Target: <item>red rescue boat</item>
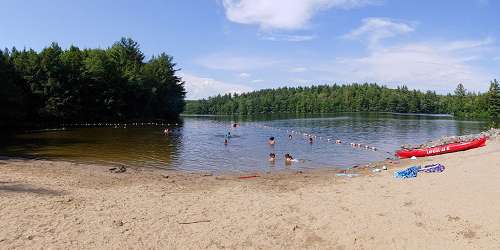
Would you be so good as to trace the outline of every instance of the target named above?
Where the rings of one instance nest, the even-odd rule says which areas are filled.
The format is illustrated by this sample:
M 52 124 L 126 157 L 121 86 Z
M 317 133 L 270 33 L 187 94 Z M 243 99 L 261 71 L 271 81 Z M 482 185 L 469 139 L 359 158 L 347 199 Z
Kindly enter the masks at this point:
M 482 138 L 475 139 L 471 141 L 465 142 L 447 144 L 439 146 L 427 148 L 418 149 L 414 149 L 410 150 L 406 149 L 396 151 L 396 155 L 400 158 L 410 158 L 414 156 L 417 157 L 424 157 L 429 156 L 449 153 L 467 150 L 484 146 L 486 145 L 486 137 L 480 137 Z

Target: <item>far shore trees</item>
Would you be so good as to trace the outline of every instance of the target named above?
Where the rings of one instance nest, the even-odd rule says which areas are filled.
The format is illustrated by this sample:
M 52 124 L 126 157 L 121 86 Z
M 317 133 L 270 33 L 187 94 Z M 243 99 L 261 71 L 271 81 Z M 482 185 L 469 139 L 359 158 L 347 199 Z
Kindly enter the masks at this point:
M 355 83 L 348 85 L 320 85 L 308 87 L 285 87 L 274 89 L 267 89 L 241 94 L 232 94 L 220 95 L 197 101 L 187 101 L 185 113 L 202 114 L 238 114 L 242 115 L 272 113 L 322 113 L 345 112 L 395 112 L 400 113 L 451 114 L 457 117 L 469 119 L 476 118 L 498 118 L 500 105 L 500 92 L 498 83 L 495 79 L 491 84 L 489 93 L 468 92 L 463 84 L 459 84 L 453 94 L 439 95 L 433 91 L 425 91 L 411 90 L 404 86 L 393 89 L 381 85 L 368 83 L 360 84 Z
M 495 79 L 491 81 L 489 90 L 488 95 L 489 115 L 494 119 L 500 119 L 500 86 L 499 82 Z

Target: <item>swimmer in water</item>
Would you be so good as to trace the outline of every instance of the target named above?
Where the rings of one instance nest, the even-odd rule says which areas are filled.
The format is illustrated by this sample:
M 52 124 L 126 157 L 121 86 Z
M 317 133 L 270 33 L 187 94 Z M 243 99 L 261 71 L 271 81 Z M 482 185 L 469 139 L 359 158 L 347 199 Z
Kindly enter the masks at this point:
M 275 153 L 270 153 L 269 156 L 268 161 L 272 163 L 274 163 L 276 159 L 276 157 Z
M 296 161 L 288 152 L 287 155 L 286 153 L 284 157 L 285 159 L 285 165 L 289 166 L 290 164 L 291 166 L 292 162 Z
M 341 144 L 342 143 L 341 140 L 336 140 L 336 144 Z
M 231 137 L 231 132 L 228 132 L 227 135 L 228 138 Z
M 312 142 L 314 142 L 312 137 L 309 137 L 309 143 L 312 144 L 314 143 Z
M 224 139 L 224 145 L 228 145 L 228 139 Z
M 275 138 L 273 137 L 269 137 L 268 143 L 271 145 L 274 145 L 275 143 Z
M 292 140 L 292 135 L 290 133 L 288 136 L 289 140 Z

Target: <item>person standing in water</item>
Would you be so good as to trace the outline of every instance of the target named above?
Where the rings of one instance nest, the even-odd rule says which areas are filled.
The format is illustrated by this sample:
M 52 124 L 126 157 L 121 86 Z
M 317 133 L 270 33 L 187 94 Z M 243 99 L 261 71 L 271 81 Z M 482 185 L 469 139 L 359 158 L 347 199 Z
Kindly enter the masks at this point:
M 275 145 L 275 138 L 273 137 L 269 137 L 268 141 L 269 145 Z
M 291 165 L 294 160 L 294 159 L 288 152 L 287 155 L 286 153 L 284 157 L 285 159 L 285 165 L 289 166 L 290 165 Z
M 270 153 L 269 156 L 268 161 L 272 163 L 273 165 L 275 163 L 276 157 L 275 153 Z
M 228 145 L 228 139 L 226 137 L 224 140 L 224 145 Z
M 314 143 L 312 142 L 314 142 L 312 137 L 309 137 L 309 143 L 312 144 Z
M 289 140 L 292 140 L 292 134 L 289 134 L 288 136 Z

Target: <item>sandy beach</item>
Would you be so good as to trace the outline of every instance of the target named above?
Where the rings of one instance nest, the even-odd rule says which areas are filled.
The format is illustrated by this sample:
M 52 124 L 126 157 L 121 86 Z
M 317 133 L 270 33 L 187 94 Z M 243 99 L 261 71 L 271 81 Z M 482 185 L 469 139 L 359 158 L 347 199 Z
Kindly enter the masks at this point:
M 376 173 L 366 170 L 364 175 L 355 178 L 339 177 L 332 170 L 302 171 L 288 171 L 273 174 L 259 173 L 257 178 L 240 179 L 234 175 L 215 175 L 144 169 L 129 169 L 124 173 L 111 173 L 108 166 L 88 165 L 64 162 L 16 159 L 0 159 L 0 249 L 7 249 L 205 249 L 229 248 L 234 249 L 500 249 L 500 139 L 488 140 L 486 147 L 463 152 L 395 163 L 386 171 Z M 395 179 L 392 175 L 395 170 L 418 164 L 442 163 L 447 167 L 443 173 L 422 173 L 412 179 Z

